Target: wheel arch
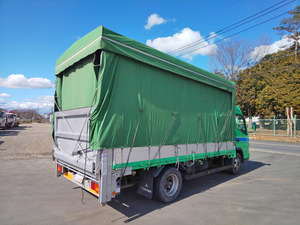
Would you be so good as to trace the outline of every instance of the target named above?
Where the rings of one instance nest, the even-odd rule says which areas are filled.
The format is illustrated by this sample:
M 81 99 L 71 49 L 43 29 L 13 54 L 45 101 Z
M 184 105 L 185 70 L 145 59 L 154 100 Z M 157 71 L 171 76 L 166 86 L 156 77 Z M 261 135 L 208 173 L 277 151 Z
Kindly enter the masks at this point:
M 241 148 L 236 148 L 236 153 L 239 153 L 241 155 L 242 159 L 242 163 L 244 163 L 244 156 L 243 152 Z

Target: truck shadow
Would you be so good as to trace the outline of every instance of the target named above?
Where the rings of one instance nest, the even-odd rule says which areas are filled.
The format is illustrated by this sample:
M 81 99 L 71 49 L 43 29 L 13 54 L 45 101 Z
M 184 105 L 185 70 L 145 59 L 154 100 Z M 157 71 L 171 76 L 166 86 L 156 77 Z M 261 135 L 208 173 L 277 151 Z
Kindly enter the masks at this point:
M 16 136 L 18 135 L 20 131 L 24 130 L 28 130 L 27 129 L 32 127 L 33 126 L 29 126 L 25 125 L 27 126 L 11 127 L 13 128 L 4 129 L 0 129 L 0 136 Z
M 136 193 L 138 187 L 136 186 L 129 188 L 122 190 L 122 194 L 111 201 L 108 205 L 121 213 L 128 218 L 122 222 L 127 223 L 133 221 L 153 211 L 158 210 L 164 207 L 175 203 L 164 203 L 154 200 L 150 200 Z M 237 177 L 242 176 L 261 167 L 271 164 L 266 164 L 261 162 L 253 161 L 248 161 L 241 171 L 239 175 L 232 175 L 225 172 L 221 172 L 213 174 L 196 179 L 187 181 L 185 180 L 183 183 L 181 194 L 175 202 L 180 201 L 191 196 L 208 190 L 219 185 Z M 122 220 L 125 218 L 122 217 L 116 220 Z M 117 222 L 115 220 L 111 222 Z

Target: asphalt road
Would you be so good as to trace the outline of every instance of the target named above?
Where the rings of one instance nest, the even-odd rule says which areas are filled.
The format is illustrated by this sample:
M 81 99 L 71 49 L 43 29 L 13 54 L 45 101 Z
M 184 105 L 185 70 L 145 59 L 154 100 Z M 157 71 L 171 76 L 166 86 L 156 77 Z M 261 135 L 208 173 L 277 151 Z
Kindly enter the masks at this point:
M 273 152 L 279 154 L 289 155 L 294 156 L 300 156 L 300 144 L 294 143 L 285 143 L 275 142 L 257 141 L 252 141 L 254 142 L 250 142 L 250 150 L 254 151 L 269 152 Z
M 83 199 L 85 204 L 81 204 L 82 192 L 76 185 L 64 178 L 54 178 L 54 164 L 50 158 L 23 160 L 0 160 L 0 224 L 125 224 L 179 224 L 299 224 L 300 218 L 300 144 L 296 144 L 252 141 L 250 149 L 251 153 L 251 160 L 244 164 L 242 171 L 237 177 L 223 172 L 184 182 L 182 193 L 177 201 L 167 205 L 154 200 L 149 200 L 135 193 L 136 187 L 123 190 L 121 195 L 104 207 L 99 206 L 96 198 L 86 192 Z

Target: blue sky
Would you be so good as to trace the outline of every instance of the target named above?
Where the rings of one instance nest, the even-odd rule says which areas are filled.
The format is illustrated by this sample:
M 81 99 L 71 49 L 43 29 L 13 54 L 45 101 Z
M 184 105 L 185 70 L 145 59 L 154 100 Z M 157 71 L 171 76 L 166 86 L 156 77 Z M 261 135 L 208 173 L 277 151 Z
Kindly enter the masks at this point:
M 135 1 L 104 1 L 88 0 L 84 1 L 38 0 L 0 0 L 0 107 L 9 109 L 16 108 L 36 108 L 43 112 L 50 110 L 52 103 L 51 97 L 54 92 L 53 84 L 55 79 L 55 63 L 59 56 L 73 43 L 81 37 L 101 25 L 121 34 L 157 48 L 171 48 L 172 43 L 175 47 L 177 38 L 186 35 L 190 38 L 204 37 L 208 35 L 280 2 L 282 0 L 234 0 L 230 1 L 220 0 L 200 1 L 192 0 L 178 1 L 174 0 L 170 1 L 143 0 Z M 250 41 L 257 41 L 260 35 L 268 35 L 273 43 L 282 39 L 272 28 L 278 26 L 280 21 L 288 15 L 284 15 L 237 36 Z M 221 37 L 229 35 L 290 10 L 299 4 L 298 0 L 293 2 L 261 18 L 225 34 Z M 181 59 L 209 71 L 209 57 L 206 51 Z M 153 13 L 152 20 L 154 26 L 149 25 L 150 29 L 145 28 L 148 19 Z M 167 41 L 168 45 L 161 46 L 161 40 Z M 170 39 L 157 39 L 166 37 Z M 292 0 L 281 3 L 284 4 Z M 170 49 L 162 49 L 166 51 Z

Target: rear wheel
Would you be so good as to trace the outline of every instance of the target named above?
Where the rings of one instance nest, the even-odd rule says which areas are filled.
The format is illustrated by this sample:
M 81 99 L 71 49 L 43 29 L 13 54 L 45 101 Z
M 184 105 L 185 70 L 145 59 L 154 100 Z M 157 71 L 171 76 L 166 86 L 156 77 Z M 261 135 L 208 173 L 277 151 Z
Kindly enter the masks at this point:
M 157 199 L 163 202 L 169 202 L 173 201 L 177 198 L 180 193 L 182 186 L 182 176 L 179 170 L 178 170 L 173 167 L 166 167 L 155 180 L 154 183 L 154 194 Z
M 230 173 L 234 174 L 238 174 L 240 171 L 241 166 L 242 162 L 242 158 L 240 152 L 239 154 L 237 151 L 236 156 L 233 160 L 233 167 L 230 171 Z

